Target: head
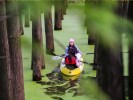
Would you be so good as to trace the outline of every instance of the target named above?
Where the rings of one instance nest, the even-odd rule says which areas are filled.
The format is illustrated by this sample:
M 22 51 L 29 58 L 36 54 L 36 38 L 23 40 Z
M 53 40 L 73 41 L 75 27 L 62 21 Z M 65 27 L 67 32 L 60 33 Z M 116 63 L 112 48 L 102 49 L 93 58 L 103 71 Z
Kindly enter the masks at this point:
M 76 43 L 75 42 L 73 38 L 72 37 L 69 41 L 69 45 L 72 46 Z

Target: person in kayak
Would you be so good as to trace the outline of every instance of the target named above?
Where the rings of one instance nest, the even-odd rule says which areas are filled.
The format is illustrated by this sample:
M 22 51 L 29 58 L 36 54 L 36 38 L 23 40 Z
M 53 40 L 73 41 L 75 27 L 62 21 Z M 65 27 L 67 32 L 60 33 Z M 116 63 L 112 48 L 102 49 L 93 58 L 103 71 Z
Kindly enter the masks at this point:
M 80 59 L 82 54 L 81 52 L 75 44 L 75 42 L 73 38 L 70 39 L 69 41 L 69 46 L 66 47 L 65 58 L 67 58 L 69 61 L 72 62 L 73 65 L 74 58 L 76 60 L 76 65 L 78 67 L 80 66 Z M 76 59 L 75 58 L 76 58 Z

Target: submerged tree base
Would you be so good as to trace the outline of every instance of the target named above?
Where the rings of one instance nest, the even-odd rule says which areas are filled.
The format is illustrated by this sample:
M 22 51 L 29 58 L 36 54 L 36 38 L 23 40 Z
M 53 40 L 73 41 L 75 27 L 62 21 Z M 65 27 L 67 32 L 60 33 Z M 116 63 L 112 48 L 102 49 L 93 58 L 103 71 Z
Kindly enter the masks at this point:
M 59 28 L 55 27 L 54 30 L 62 30 L 62 28 Z M 62 18 L 62 20 L 63 20 L 63 19 Z

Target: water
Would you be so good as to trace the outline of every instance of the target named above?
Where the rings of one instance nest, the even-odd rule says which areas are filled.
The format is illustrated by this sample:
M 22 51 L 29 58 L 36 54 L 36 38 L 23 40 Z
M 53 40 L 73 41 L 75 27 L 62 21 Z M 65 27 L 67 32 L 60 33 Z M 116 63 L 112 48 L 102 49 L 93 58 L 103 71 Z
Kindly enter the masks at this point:
M 75 96 L 84 95 L 85 93 L 79 90 L 79 83 L 81 75 L 80 77 L 75 80 L 71 80 L 67 81 L 63 79 L 63 76 L 60 72 L 60 70 L 58 66 L 57 68 L 56 68 L 50 73 L 46 74 L 46 77 L 50 80 L 48 81 L 39 81 L 36 83 L 43 85 L 45 85 L 44 92 L 46 95 L 50 95 L 53 99 L 62 100 L 64 99 L 62 98 L 61 97 L 61 96 L 66 94 L 67 93 L 72 93 L 74 97 Z

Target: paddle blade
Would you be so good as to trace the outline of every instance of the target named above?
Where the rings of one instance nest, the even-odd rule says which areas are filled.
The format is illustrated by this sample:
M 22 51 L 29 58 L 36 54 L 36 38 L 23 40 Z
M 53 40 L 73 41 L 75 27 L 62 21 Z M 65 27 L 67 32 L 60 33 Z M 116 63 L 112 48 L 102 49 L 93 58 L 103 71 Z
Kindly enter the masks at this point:
M 59 56 L 54 56 L 53 55 L 52 60 L 57 60 L 63 58 Z

